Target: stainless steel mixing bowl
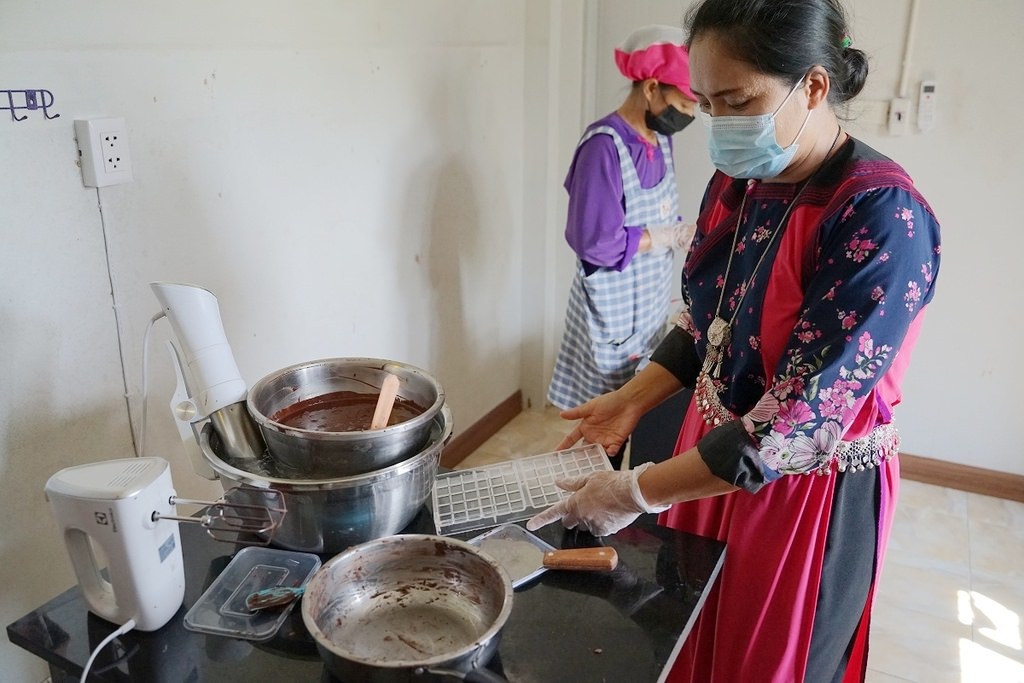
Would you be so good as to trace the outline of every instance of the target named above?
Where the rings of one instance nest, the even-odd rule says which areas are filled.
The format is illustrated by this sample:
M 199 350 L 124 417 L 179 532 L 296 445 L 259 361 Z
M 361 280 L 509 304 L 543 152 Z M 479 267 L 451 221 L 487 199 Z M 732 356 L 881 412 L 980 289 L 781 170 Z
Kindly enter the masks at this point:
M 319 480 L 289 479 L 258 474 L 236 468 L 222 460 L 216 432 L 207 424 L 200 432 L 200 445 L 203 456 L 219 476 L 225 490 L 234 487 L 244 487 L 240 503 L 263 504 L 261 490 L 274 489 L 282 492 L 287 509 L 281 526 L 277 528 L 271 540 L 273 545 L 286 549 L 324 554 L 335 554 L 355 544 L 398 533 L 412 521 L 430 496 L 443 448 L 451 439 L 453 424 L 450 408 L 444 406 L 431 422 L 425 447 L 416 454 L 398 463 L 373 472 L 345 477 Z
M 247 405 L 249 412 L 261 431 L 277 473 L 290 478 L 321 479 L 342 477 L 375 471 L 399 462 L 422 450 L 430 438 L 431 426 L 445 402 L 445 394 L 438 381 L 421 369 L 401 362 L 370 358 L 328 358 L 296 364 L 269 374 L 257 382 L 248 392 Z M 406 421 L 380 429 L 342 432 L 316 431 L 292 427 L 272 420 L 280 411 L 305 400 L 338 392 L 351 392 L 370 395 L 375 399 L 388 372 L 399 378 L 398 397 L 425 408 L 424 412 Z

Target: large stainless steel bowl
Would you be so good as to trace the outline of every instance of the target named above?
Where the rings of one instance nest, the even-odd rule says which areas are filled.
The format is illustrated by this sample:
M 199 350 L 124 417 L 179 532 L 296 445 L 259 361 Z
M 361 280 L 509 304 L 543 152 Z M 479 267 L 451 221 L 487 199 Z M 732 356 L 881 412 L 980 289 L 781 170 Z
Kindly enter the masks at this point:
M 505 681 L 481 669 L 491 658 L 499 643 L 500 633 L 512 609 L 513 592 L 510 578 L 497 562 L 468 543 L 456 539 L 427 535 L 401 535 L 379 539 L 351 548 L 326 562 L 307 583 L 301 606 L 302 618 L 329 670 L 342 680 L 375 683 L 399 683 L 437 679 L 422 675 L 435 669 L 474 673 L 474 680 Z
M 346 477 L 318 480 L 289 479 L 262 475 L 239 469 L 223 461 L 216 432 L 207 424 L 200 433 L 200 446 L 204 457 L 220 478 L 225 489 L 244 486 L 244 495 L 237 500 L 244 503 L 265 504 L 260 490 L 273 489 L 282 492 L 287 508 L 282 524 L 274 533 L 271 544 L 286 549 L 324 554 L 337 553 L 353 545 L 397 533 L 410 524 L 430 496 L 443 448 L 451 438 L 453 425 L 450 409 L 444 406 L 431 422 L 426 446 L 418 453 L 401 462 L 374 472 Z
M 296 364 L 269 374 L 257 382 L 248 392 L 247 407 L 263 436 L 277 473 L 290 478 L 319 479 L 343 477 L 375 471 L 399 462 L 422 450 L 428 441 L 432 424 L 445 402 L 445 394 L 439 383 L 425 371 L 401 362 L 371 358 L 328 358 Z M 271 419 L 282 410 L 303 401 L 336 392 L 352 392 L 377 397 L 384 379 L 390 372 L 399 378 L 398 397 L 425 408 L 424 412 L 406 421 L 380 429 L 340 432 L 318 431 L 295 428 Z

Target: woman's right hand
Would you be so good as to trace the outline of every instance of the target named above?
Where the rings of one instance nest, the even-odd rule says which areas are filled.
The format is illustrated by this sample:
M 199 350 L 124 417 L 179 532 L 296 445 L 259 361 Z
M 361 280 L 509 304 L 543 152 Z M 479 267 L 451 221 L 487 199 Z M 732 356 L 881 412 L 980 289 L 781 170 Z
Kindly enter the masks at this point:
M 632 433 L 644 411 L 635 402 L 630 400 L 622 391 L 618 390 L 597 397 L 580 406 L 560 412 L 561 418 L 568 420 L 581 420 L 574 428 L 557 446 L 556 450 L 569 448 L 582 439 L 588 443 L 600 444 L 610 456 L 616 455 L 628 436 Z

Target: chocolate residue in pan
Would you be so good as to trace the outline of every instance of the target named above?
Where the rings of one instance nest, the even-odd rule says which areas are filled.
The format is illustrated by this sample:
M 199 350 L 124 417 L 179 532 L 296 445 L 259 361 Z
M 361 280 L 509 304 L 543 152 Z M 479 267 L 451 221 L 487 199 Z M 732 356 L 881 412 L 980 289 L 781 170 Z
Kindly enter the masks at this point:
M 395 636 L 403 643 L 412 649 L 422 654 L 426 655 L 430 655 L 434 654 L 427 650 L 423 649 L 419 644 L 412 640 L 399 633 L 396 633 Z

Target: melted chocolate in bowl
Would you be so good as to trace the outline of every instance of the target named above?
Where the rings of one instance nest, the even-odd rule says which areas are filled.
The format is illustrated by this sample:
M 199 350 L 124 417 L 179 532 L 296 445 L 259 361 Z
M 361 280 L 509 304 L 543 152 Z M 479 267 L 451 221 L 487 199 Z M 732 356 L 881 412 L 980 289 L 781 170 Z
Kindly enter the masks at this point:
M 368 430 L 376 407 L 378 395 L 344 391 L 339 391 L 313 397 L 288 406 L 276 412 L 270 419 L 281 424 L 298 429 L 322 432 L 348 432 Z M 411 401 L 397 397 L 387 425 L 392 426 L 409 420 L 425 412 L 425 408 Z

